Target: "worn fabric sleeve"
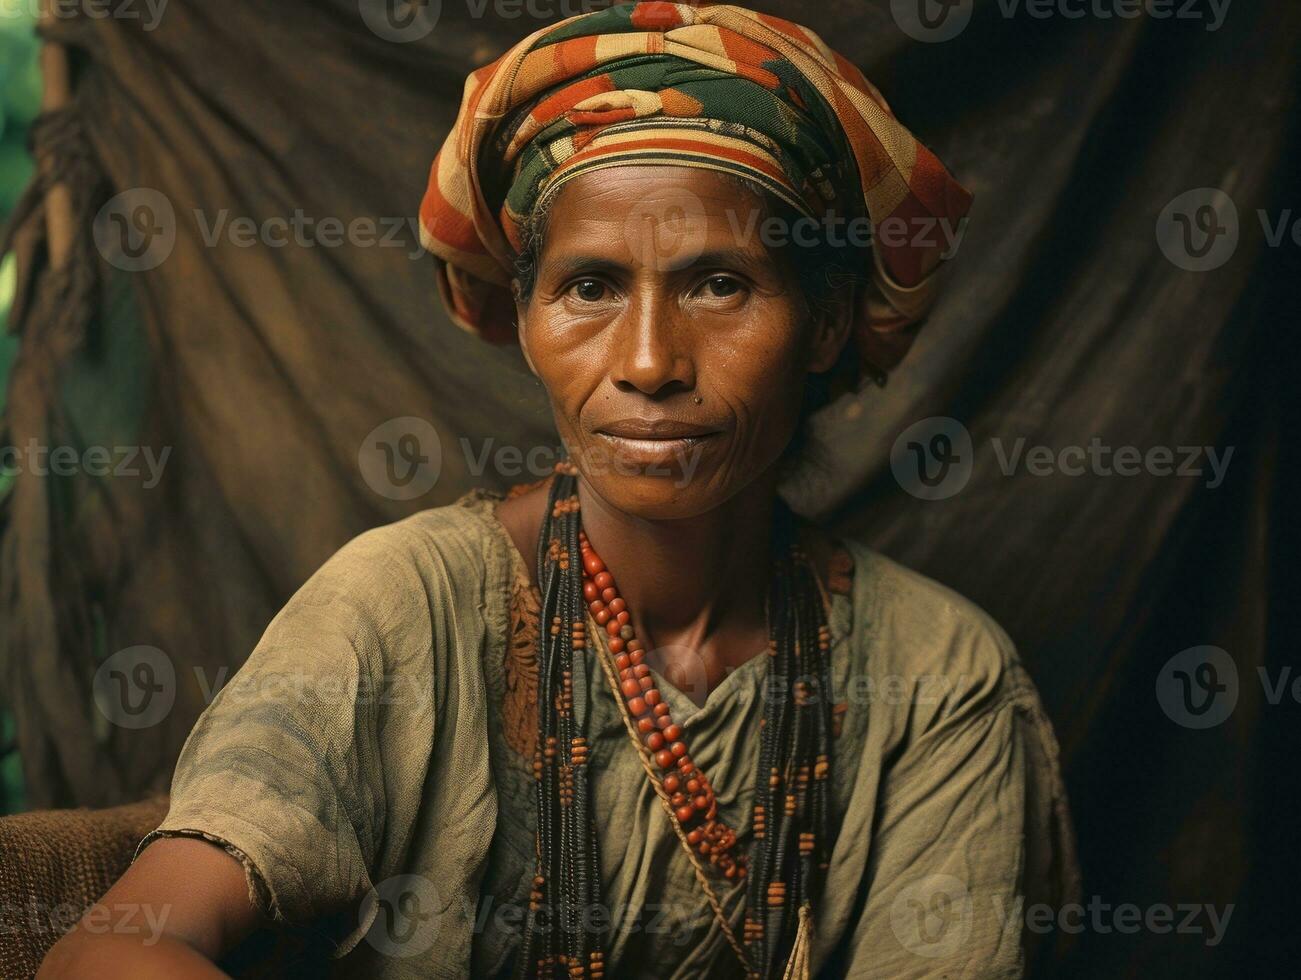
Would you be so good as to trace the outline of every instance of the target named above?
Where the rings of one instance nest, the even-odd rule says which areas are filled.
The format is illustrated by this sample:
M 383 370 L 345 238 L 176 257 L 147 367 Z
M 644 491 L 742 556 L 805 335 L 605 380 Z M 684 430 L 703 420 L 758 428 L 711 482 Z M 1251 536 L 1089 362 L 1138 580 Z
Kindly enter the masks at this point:
M 485 639 L 483 545 L 472 516 L 445 507 L 363 535 L 338 552 L 301 589 L 274 620 L 246 664 L 217 695 L 193 729 L 175 769 L 169 812 L 161 826 L 141 843 L 141 850 L 160 835 L 201 836 L 225 847 L 245 864 L 254 898 L 277 921 L 320 927 L 337 943 L 336 956 L 356 946 L 383 905 L 385 882 L 404 870 L 418 819 L 444 840 L 438 868 L 423 869 L 442 907 L 467 898 L 458 891 L 472 888 L 495 824 L 496 799 L 487 762 L 469 747 L 484 745 L 486 725 L 480 652 Z M 447 934 L 449 951 L 470 939 Z
M 1077 885 L 1072 838 L 1058 766 L 1056 742 L 1031 682 L 1017 661 L 1009 639 L 993 622 L 976 620 L 959 641 L 962 670 L 948 673 L 939 695 L 908 707 L 908 735 L 896 757 L 886 760 L 873 846 L 849 949 L 848 978 L 1017 977 L 1025 973 L 1027 958 L 1043 937 L 1026 933 L 1026 902 L 1058 904 L 1074 894 Z

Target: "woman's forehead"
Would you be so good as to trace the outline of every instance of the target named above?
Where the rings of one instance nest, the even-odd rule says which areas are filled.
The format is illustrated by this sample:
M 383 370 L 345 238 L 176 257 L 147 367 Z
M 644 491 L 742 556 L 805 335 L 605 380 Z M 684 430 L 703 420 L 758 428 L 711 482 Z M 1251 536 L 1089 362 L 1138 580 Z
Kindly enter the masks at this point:
M 627 166 L 589 172 L 570 180 L 559 191 L 548 212 L 545 254 L 548 264 L 597 255 L 610 260 L 631 261 L 660 258 L 669 250 L 690 254 L 682 264 L 701 258 L 730 256 L 737 262 L 768 265 L 769 255 L 756 229 L 769 213 L 763 197 L 735 178 L 703 169 L 673 166 Z

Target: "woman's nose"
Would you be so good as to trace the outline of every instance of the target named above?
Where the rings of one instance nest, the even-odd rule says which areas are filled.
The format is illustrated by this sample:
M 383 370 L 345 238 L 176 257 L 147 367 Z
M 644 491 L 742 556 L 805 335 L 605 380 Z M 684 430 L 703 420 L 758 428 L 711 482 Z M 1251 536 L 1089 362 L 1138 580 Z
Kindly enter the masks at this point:
M 610 378 L 618 388 L 636 390 L 648 395 L 666 394 L 679 390 L 691 390 L 696 384 L 694 361 L 690 351 L 690 332 L 680 320 L 675 302 L 658 296 L 645 296 L 628 307 L 614 339 L 615 347 Z

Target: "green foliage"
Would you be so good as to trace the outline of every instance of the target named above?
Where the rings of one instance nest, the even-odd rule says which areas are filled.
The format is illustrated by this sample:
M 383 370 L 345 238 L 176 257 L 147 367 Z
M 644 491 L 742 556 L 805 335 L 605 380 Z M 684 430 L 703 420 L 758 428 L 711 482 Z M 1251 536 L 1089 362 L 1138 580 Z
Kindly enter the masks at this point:
M 34 31 L 32 0 L 0 0 L 0 224 L 6 219 L 31 177 L 33 166 L 26 148 L 26 130 L 39 111 L 41 88 L 38 59 L 39 43 Z M 18 811 L 24 808 L 21 762 L 17 752 L 9 750 L 13 737 L 12 719 L 7 712 L 0 711 L 0 813 Z M 14 291 L 15 273 L 12 255 L 0 258 L 0 413 L 4 409 L 9 373 L 17 348 L 17 338 L 8 334 L 6 327 Z M 11 476 L 0 471 L 0 500 L 7 493 Z
M 33 165 L 26 148 L 26 130 L 39 111 L 41 88 L 38 57 L 39 43 L 34 31 L 31 0 L 0 0 L 0 223 L 6 219 L 31 176 Z M 0 265 L 0 333 L 5 324 L 13 296 L 13 268 Z M 0 392 L 4 389 L 16 344 L 7 335 L 0 342 Z M 0 394 L 0 411 L 5 402 Z

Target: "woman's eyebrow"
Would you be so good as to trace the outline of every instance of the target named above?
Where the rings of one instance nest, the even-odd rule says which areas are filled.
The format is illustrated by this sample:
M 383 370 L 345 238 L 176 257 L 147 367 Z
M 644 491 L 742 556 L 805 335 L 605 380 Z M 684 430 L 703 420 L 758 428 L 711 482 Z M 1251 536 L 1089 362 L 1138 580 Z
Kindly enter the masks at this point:
M 726 268 L 734 268 L 752 274 L 758 273 L 773 266 L 771 256 L 767 249 L 756 250 L 739 247 L 724 247 L 701 251 L 684 268 L 693 270 L 707 267 Z
M 669 265 L 664 271 L 691 272 L 706 268 L 736 269 L 749 274 L 758 274 L 773 267 L 772 259 L 766 249 L 758 250 L 732 246 L 712 248 L 697 252 L 689 245 L 684 248 L 682 265 L 673 262 L 671 252 L 659 257 Z M 564 279 L 581 274 L 629 275 L 636 270 L 628 264 L 614 259 L 607 255 L 577 253 L 548 256 L 543 258 L 542 267 L 548 278 Z
M 564 255 L 543 257 L 542 266 L 547 275 L 559 278 L 566 278 L 583 273 L 604 273 L 608 274 L 625 273 L 629 270 L 625 264 L 615 261 L 607 255 L 569 254 Z

